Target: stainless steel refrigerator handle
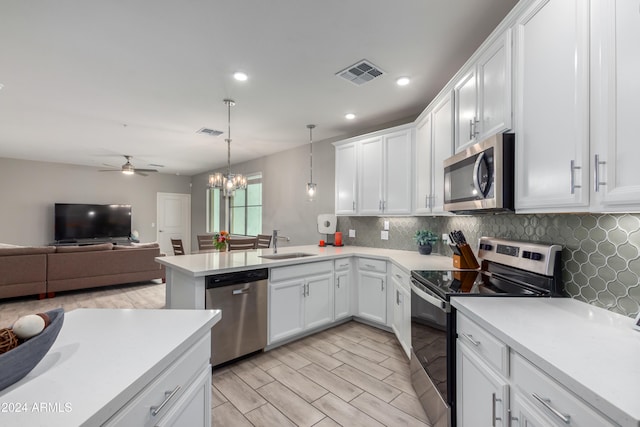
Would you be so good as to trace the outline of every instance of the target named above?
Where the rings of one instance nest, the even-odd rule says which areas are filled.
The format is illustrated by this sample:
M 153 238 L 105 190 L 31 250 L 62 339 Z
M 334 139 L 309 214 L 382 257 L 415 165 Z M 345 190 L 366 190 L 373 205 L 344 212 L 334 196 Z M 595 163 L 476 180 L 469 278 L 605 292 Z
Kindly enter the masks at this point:
M 484 159 L 485 153 L 486 152 L 481 152 L 483 153 L 480 153 L 474 165 L 473 176 L 473 183 L 474 187 L 478 193 L 479 196 L 484 196 L 484 194 L 480 187 L 480 185 L 478 175 L 480 167 L 480 165 Z

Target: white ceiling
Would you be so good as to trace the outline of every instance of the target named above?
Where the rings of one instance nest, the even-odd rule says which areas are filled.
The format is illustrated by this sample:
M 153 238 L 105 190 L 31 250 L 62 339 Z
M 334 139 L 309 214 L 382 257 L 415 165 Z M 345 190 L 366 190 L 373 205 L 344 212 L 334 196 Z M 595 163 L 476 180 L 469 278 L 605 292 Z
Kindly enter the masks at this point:
M 149 164 L 165 165 L 161 172 L 191 175 L 226 165 L 227 112 L 222 98 L 232 97 L 237 103 L 231 112 L 232 164 L 308 144 L 307 124 L 315 122 L 314 141 L 352 135 L 387 122 L 417 116 L 508 12 L 518 0 L 238 0 L 232 1 L 210 0 L 31 0 L 3 2 L 0 8 L 0 104 L 0 157 L 67 163 L 102 167 L 104 163 L 119 166 L 125 162 L 121 155 L 130 153 L 137 168 L 149 168 Z M 367 59 L 387 73 L 360 87 L 335 76 L 336 72 L 362 59 Z M 194 133 L 203 126 L 226 132 L 217 138 Z M 249 74 L 249 80 L 241 84 L 231 77 L 239 69 Z M 394 80 L 402 75 L 412 77 L 411 85 L 399 88 Z M 355 112 L 357 119 L 349 122 L 343 118 L 346 112 Z

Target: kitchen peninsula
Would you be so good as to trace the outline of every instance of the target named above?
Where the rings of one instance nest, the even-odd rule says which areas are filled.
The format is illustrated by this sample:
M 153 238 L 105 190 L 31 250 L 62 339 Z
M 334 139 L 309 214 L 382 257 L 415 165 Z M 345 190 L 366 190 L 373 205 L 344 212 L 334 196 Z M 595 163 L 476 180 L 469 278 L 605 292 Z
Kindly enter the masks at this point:
M 320 247 L 314 245 L 280 248 L 277 254 L 311 254 L 309 256 L 280 259 L 271 259 L 263 258 L 264 255 L 273 255 L 273 249 L 262 249 L 243 251 L 217 252 L 200 253 L 191 255 L 158 257 L 156 261 L 166 266 L 166 308 L 189 309 L 205 309 L 205 277 L 209 275 L 242 271 L 263 268 L 271 268 L 296 265 L 354 257 L 363 257 L 390 262 L 408 274 L 412 270 L 453 270 L 452 258 L 434 254 L 427 256 L 421 255 L 416 251 L 393 250 L 355 246 L 333 247 Z

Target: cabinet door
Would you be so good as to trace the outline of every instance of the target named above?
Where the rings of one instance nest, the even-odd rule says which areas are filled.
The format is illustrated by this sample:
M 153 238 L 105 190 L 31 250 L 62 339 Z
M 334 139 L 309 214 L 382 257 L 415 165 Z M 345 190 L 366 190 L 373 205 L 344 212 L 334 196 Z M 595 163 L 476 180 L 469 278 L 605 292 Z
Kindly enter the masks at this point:
M 414 164 L 415 176 L 415 184 L 416 186 L 414 200 L 414 214 L 427 214 L 431 213 L 431 198 L 433 190 L 432 183 L 432 176 L 433 172 L 432 163 L 432 116 L 429 112 L 416 125 Z
M 476 108 L 477 104 L 477 90 L 476 69 L 474 65 L 470 71 L 463 75 L 454 88 L 455 128 L 455 152 L 461 151 L 469 145 L 476 142 L 478 120 L 478 116 Z
M 457 352 L 456 368 L 457 380 L 456 386 L 457 420 L 459 426 L 508 426 L 508 383 L 490 367 L 471 349 L 466 345 L 458 340 L 456 344 Z
M 516 195 L 515 208 L 522 211 L 575 211 L 586 210 L 589 203 L 588 179 L 589 175 L 588 147 L 589 135 L 589 65 L 588 2 L 581 0 L 567 0 L 559 1 L 537 0 L 518 19 L 515 25 L 515 79 Z
M 336 272 L 335 277 L 335 297 L 334 312 L 336 321 L 349 316 L 350 314 L 350 270 Z
M 385 324 L 387 319 L 386 314 L 386 307 L 387 303 L 386 296 L 386 275 L 382 274 L 364 271 L 360 271 L 359 275 L 358 298 L 358 316 L 378 323 Z
M 512 89 L 511 80 L 511 47 L 512 41 L 510 28 L 487 49 L 480 59 L 477 66 L 478 74 L 478 113 L 479 117 L 478 130 L 478 140 L 482 140 L 489 136 L 506 131 L 511 128 L 511 118 L 512 112 L 511 93 Z
M 198 427 L 207 427 L 211 426 L 211 366 L 207 364 L 207 367 L 203 370 L 175 404 L 171 408 L 163 418 L 155 425 L 159 427 L 179 427 L 183 426 Z
M 355 143 L 336 146 L 335 151 L 335 175 L 336 179 L 335 186 L 335 212 L 339 215 L 347 215 L 356 213 L 357 203 L 356 197 L 357 159 L 357 147 Z
M 382 212 L 383 194 L 382 190 L 384 166 L 383 151 L 383 141 L 382 137 L 376 137 L 361 141 L 359 149 L 360 153 L 358 185 L 359 189 L 358 195 L 359 205 L 358 213 L 362 214 L 378 214 Z
M 400 344 L 408 358 L 410 359 L 411 350 L 410 321 L 410 292 L 406 290 L 404 286 L 396 279 L 392 277 L 394 299 L 393 310 L 393 319 L 392 328 Z
M 640 207 L 640 176 L 637 165 L 640 154 L 640 145 L 637 134 L 638 104 L 640 65 L 638 58 L 638 40 L 640 40 L 640 18 L 638 1 L 632 0 L 620 1 L 608 0 L 593 1 L 592 16 L 598 18 L 593 20 L 592 36 L 591 137 L 592 150 L 591 155 L 592 191 L 595 199 L 591 211 L 638 211 Z
M 431 209 L 433 213 L 440 213 L 444 212 L 444 160 L 451 156 L 453 152 L 453 111 L 451 99 L 451 95 L 447 94 L 433 109 L 433 155 L 432 170 L 433 188 Z
M 551 420 L 528 402 L 527 398 L 515 390 L 511 395 L 510 408 L 510 419 L 512 427 L 541 427 L 554 426 L 559 425 Z
M 334 306 L 333 273 L 311 278 L 306 280 L 306 296 L 304 301 L 305 321 L 305 328 L 314 328 L 329 323 L 333 321 Z
M 412 153 L 412 129 L 407 129 L 402 131 L 391 134 L 384 137 L 385 155 L 383 161 L 385 166 L 383 195 L 384 193 L 382 209 L 384 213 L 394 215 L 411 213 L 411 205 L 413 184 L 412 179 L 412 162 L 413 158 Z
M 305 288 L 305 282 L 301 279 L 269 284 L 269 344 L 297 334 L 303 331 L 305 321 L 304 317 L 303 292 Z

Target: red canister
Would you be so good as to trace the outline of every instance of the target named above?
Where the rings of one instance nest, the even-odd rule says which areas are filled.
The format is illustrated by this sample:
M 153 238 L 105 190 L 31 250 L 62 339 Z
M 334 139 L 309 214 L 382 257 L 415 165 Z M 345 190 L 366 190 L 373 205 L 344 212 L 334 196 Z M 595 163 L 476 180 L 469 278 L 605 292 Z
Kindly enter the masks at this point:
M 336 232 L 334 242 L 335 246 L 341 246 L 343 245 L 342 240 L 342 232 Z

